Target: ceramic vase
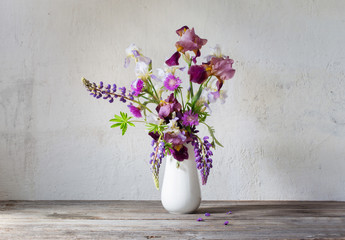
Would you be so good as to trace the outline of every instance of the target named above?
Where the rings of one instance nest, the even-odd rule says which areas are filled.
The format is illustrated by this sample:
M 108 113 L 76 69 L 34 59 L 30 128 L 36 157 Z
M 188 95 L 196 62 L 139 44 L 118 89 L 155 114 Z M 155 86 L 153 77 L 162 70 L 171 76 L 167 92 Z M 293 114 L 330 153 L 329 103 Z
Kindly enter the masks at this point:
M 169 212 L 175 214 L 180 214 L 191 213 L 198 209 L 200 205 L 201 201 L 201 193 L 198 172 L 196 168 L 196 164 L 194 154 L 193 146 L 191 144 L 187 144 L 189 158 L 181 162 L 179 162 L 170 155 L 166 157 L 163 183 L 161 193 L 161 201 L 164 208 Z

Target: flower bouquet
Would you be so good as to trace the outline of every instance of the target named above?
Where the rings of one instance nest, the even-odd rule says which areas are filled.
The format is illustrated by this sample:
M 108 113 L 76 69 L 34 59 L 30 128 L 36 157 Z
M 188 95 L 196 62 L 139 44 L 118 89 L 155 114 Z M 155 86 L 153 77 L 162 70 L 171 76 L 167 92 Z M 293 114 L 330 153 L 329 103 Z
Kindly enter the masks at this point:
M 197 65 L 197 58 L 201 56 L 200 50 L 208 41 L 195 34 L 194 28 L 189 29 L 186 25 L 176 31 L 180 38 L 175 44 L 177 50 L 170 58 L 165 61 L 165 69 L 158 69 L 157 74 L 153 73 L 151 59 L 143 55 L 142 51 L 133 44 L 126 49 L 125 68 L 129 65 L 131 60 L 134 60 L 136 79 L 132 83 L 129 90 L 122 86 L 118 88 L 116 84 L 92 83 L 83 77 L 82 81 L 92 96 L 98 99 L 102 98 L 112 103 L 117 99 L 127 105 L 133 117 L 123 112 L 111 119 L 114 123 L 111 128 L 119 127 L 124 135 L 127 128 L 137 122 L 142 122 L 146 124 L 148 133 L 152 138 L 153 151 L 150 156 L 151 169 L 156 188 L 159 189 L 159 170 L 164 156 L 171 155 L 180 163 L 189 158 L 187 144 L 191 144 L 194 150 L 196 165 L 201 174 L 202 184 L 206 184 L 212 164 L 212 150 L 217 145 L 222 146 L 215 137 L 213 128 L 205 122 L 211 111 L 209 104 L 219 100 L 224 101 L 226 95 L 222 88 L 224 82 L 234 76 L 235 70 L 231 67 L 234 61 L 227 56 L 222 55 L 220 48 L 216 46 L 211 54 L 205 57 L 205 62 Z M 207 136 L 199 137 L 197 128 L 200 124 L 205 125 L 209 131 L 211 139 Z M 183 74 L 187 76 L 187 80 L 183 78 Z

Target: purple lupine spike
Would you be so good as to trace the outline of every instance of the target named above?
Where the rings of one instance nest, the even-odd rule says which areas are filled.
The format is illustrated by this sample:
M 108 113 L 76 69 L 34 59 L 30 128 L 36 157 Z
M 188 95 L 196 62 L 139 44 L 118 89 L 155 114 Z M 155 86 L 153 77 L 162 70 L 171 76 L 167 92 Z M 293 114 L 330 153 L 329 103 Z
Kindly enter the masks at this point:
M 214 154 L 208 154 L 208 152 L 212 150 L 209 148 L 213 146 L 207 141 L 208 137 L 204 137 L 204 142 L 200 145 L 199 142 L 196 137 L 195 139 L 194 137 L 192 144 L 194 148 L 195 159 L 197 168 L 200 172 L 202 181 L 202 184 L 205 185 L 207 181 L 210 170 L 211 167 L 212 169 L 212 160 L 209 156 Z
M 156 180 L 157 178 L 158 180 L 160 166 L 165 155 L 165 149 L 164 147 L 165 145 L 163 141 L 160 141 L 158 144 L 155 140 L 154 142 L 154 150 L 151 154 L 150 164 L 151 166 L 151 170 Z M 155 186 L 158 188 L 158 185 Z

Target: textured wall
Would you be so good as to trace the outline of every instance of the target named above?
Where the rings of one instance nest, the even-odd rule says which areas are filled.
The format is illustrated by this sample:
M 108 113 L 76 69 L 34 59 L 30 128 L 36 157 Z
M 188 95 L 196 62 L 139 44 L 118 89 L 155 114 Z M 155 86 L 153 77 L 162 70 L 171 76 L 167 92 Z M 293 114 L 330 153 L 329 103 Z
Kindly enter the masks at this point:
M 110 129 L 108 119 L 121 110 L 126 110 L 126 105 L 112 104 L 91 98 L 84 89 L 80 80 L 82 76 L 95 81 L 114 82 L 128 86 L 135 76 L 132 68 L 123 69 L 124 49 L 132 42 L 143 48 L 145 54 L 153 59 L 154 68 L 163 66 L 164 60 L 172 54 L 177 37 L 174 31 L 183 25 L 194 26 L 198 35 L 209 40 L 208 47 L 218 43 L 235 61 L 236 76 L 225 85 L 229 96 L 225 105 L 215 105 L 210 124 L 215 126 L 217 135 L 225 148 L 216 150 L 214 167 L 207 186 L 202 187 L 203 199 L 270 199 L 345 200 L 345 14 L 345 1 L 212 1 L 202 0 L 148 1 L 44 0 L 1 0 L 0 5 L 0 113 L 0 199 L 159 199 L 159 192 L 155 190 L 149 168 L 150 139 L 141 125 L 131 130 L 122 138 L 119 130 Z M 202 53 L 208 53 L 207 46 Z

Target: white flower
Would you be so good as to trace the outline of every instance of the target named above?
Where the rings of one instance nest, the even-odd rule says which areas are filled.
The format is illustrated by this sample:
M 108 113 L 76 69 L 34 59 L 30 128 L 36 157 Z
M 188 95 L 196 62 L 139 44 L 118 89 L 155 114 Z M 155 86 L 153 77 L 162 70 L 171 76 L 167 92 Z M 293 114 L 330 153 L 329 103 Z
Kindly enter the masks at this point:
M 147 116 L 147 123 L 151 123 L 157 125 L 161 125 L 164 121 L 163 119 L 159 118 L 159 116 L 157 115 L 151 114 Z
M 128 67 L 130 63 L 130 59 L 132 58 L 136 61 L 134 62 L 143 62 L 150 66 L 152 61 L 151 59 L 145 56 L 141 53 L 141 49 L 136 46 L 135 44 L 131 44 L 130 46 L 126 48 L 126 55 L 124 67 L 126 68 Z
M 210 50 L 211 48 L 211 54 L 206 56 L 205 58 L 207 62 L 211 60 L 212 57 L 221 58 L 224 56 L 221 51 L 221 49 L 219 45 L 217 44 L 216 46 L 212 48 L 211 46 Z
M 147 79 L 152 73 L 150 65 L 146 64 L 146 62 L 145 62 L 140 61 L 136 63 L 135 72 L 137 77 L 143 80 L 147 80 Z

